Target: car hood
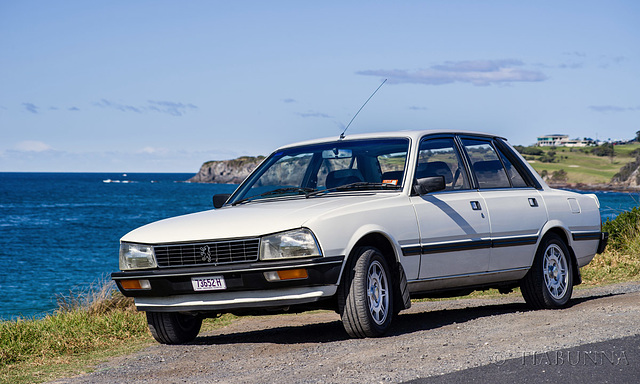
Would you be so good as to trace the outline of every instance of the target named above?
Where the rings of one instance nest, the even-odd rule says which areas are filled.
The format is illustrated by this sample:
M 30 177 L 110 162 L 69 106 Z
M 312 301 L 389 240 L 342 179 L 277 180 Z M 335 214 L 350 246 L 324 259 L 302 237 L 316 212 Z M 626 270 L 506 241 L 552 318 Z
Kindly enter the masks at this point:
M 398 195 L 398 193 L 361 193 L 357 195 L 325 196 L 305 199 L 300 197 L 258 201 L 236 206 L 229 206 L 219 209 L 200 212 L 166 219 L 151 223 L 131 231 L 122 238 L 121 242 L 129 242 L 149 244 L 184 242 L 195 242 L 205 240 L 257 237 L 264 235 L 302 227 L 309 221 L 325 214 L 351 206 Z

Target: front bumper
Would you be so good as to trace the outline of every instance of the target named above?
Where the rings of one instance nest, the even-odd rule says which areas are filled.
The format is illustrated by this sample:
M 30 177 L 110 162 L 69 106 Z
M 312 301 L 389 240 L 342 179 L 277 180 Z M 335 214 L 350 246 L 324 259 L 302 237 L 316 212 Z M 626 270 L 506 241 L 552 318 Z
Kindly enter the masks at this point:
M 137 309 L 142 311 L 165 312 L 221 312 L 245 309 L 262 309 L 287 307 L 300 304 L 312 303 L 333 296 L 337 290 L 337 285 L 327 285 L 329 286 L 296 287 L 255 291 L 239 291 L 231 292 L 227 291 L 180 295 L 165 297 L 139 297 L 135 299 Z
M 208 266 L 173 268 L 163 268 L 112 273 L 111 277 L 116 283 L 120 291 L 126 296 L 136 298 L 136 303 L 153 302 L 159 305 L 163 301 L 177 306 L 179 300 L 196 302 L 206 297 L 208 301 L 215 301 L 218 296 L 228 302 L 235 297 L 240 298 L 247 295 L 242 292 L 254 292 L 248 296 L 262 297 L 261 301 L 271 296 L 283 296 L 282 290 L 293 289 L 292 294 L 294 299 L 304 292 L 308 292 L 312 290 L 298 290 L 304 287 L 314 287 L 337 286 L 344 256 L 336 257 L 321 257 L 313 259 L 259 262 L 240 264 L 231 264 L 219 266 Z M 206 277 L 209 276 L 223 276 L 226 284 L 226 289 L 222 291 L 212 291 L 198 292 L 194 291 L 191 281 L 191 277 Z M 275 281 L 268 281 L 265 277 L 265 272 L 282 271 L 292 269 L 306 269 L 308 276 L 302 279 Z M 122 282 L 127 280 L 148 280 L 150 284 L 150 289 L 124 289 Z M 303 300 L 311 298 L 304 295 L 297 298 Z M 321 296 L 326 296 L 329 292 L 323 292 Z

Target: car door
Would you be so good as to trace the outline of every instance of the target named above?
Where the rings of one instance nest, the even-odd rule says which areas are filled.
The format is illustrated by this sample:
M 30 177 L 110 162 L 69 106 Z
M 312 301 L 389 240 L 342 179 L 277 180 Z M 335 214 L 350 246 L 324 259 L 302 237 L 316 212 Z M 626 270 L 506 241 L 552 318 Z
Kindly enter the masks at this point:
M 548 219 L 543 199 L 535 188 L 527 183 L 526 179 L 496 142 L 489 139 L 463 137 L 461 140 L 470 161 L 474 176 L 486 206 L 490 220 L 492 247 L 488 271 L 502 271 L 529 267 L 535 254 L 537 242 L 542 228 Z
M 412 196 L 411 200 L 417 216 L 420 234 L 420 246 L 409 250 L 420 254 L 420 264 L 419 279 L 457 276 L 487 271 L 490 255 L 490 228 L 484 200 L 478 191 L 472 190 L 467 171 L 453 137 L 439 137 L 437 138 L 426 138 L 421 141 L 414 175 L 416 179 L 433 176 L 444 176 L 446 187 L 445 191 L 435 192 L 421 196 Z

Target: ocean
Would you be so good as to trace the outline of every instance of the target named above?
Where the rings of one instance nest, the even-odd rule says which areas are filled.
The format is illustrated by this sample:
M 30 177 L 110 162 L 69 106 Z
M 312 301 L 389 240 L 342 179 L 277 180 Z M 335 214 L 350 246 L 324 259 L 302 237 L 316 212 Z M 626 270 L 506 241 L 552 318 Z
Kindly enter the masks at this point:
M 118 270 L 119 239 L 129 231 L 147 223 L 173 216 L 212 209 L 212 196 L 217 193 L 231 193 L 236 185 L 184 183 L 194 174 L 41 173 L 0 173 L 0 260 L 3 266 L 0 270 L 0 320 L 6 320 L 21 317 L 42 317 L 56 308 L 56 298 L 109 277 L 110 273 Z M 598 192 L 603 220 L 614 218 L 618 214 L 640 204 L 640 194 Z

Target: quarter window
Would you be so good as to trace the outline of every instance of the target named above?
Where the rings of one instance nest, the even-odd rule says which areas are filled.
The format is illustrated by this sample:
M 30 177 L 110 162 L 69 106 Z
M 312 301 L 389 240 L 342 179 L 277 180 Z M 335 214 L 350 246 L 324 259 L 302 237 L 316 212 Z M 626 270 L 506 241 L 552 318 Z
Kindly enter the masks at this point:
M 528 187 L 527 183 L 517 169 L 512 163 L 504 154 L 499 148 L 498 152 L 503 163 L 505 167 L 509 178 L 513 187 L 517 188 Z

